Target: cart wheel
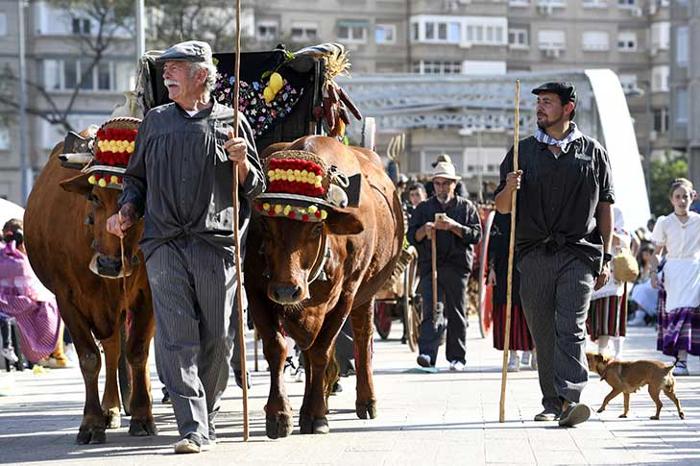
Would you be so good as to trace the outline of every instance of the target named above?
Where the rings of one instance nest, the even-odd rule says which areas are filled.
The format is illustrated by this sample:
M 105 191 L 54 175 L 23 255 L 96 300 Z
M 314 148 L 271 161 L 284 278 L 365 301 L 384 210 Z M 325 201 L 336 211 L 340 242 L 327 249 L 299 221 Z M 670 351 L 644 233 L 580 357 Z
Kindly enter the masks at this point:
M 404 318 L 405 334 L 410 350 L 414 352 L 418 351 L 418 339 L 420 330 L 421 318 L 422 313 L 420 296 L 416 292 L 418 287 L 416 258 L 405 269 L 404 276 L 404 295 L 402 301 L 402 306 L 404 314 Z
M 478 304 L 478 313 L 480 334 L 482 338 L 486 338 L 490 333 L 492 329 L 492 310 L 491 287 L 487 286 L 488 252 L 489 240 L 490 232 L 495 214 L 493 210 L 488 216 L 483 231 L 482 241 L 480 253 L 480 258 L 478 288 L 479 297 Z
M 375 304 L 374 315 L 374 322 L 377 332 L 382 340 L 387 340 L 389 336 L 391 329 L 392 321 L 391 310 L 388 303 L 379 302 Z

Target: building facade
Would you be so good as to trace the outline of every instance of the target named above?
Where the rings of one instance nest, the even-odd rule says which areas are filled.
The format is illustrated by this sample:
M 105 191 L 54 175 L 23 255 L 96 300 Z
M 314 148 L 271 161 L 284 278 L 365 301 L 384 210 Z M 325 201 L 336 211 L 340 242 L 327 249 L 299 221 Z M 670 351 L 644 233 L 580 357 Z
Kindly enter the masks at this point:
M 72 127 L 79 131 L 92 124 L 101 124 L 110 114 L 114 107 L 123 101 L 122 93 L 133 86 L 136 59 L 133 32 L 126 29 L 117 29 L 109 33 L 113 39 L 110 46 L 106 48 L 96 66 L 89 68 L 95 53 L 93 49 L 101 29 L 96 16 L 87 13 L 60 11 L 41 1 L 24 3 L 24 27 L 27 123 L 25 131 L 27 162 L 32 178 L 37 175 L 45 163 L 52 148 L 67 134 L 64 126 L 51 124 L 47 119 L 54 119 L 66 109 L 70 109 L 67 120 Z M 21 172 L 19 118 L 17 108 L 19 92 L 18 80 L 7 76 L 19 77 L 19 1 L 1 0 L 0 8 L 0 68 L 5 73 L 0 93 L 0 196 L 17 203 L 24 204 Z M 108 33 L 106 28 L 101 31 L 103 35 Z

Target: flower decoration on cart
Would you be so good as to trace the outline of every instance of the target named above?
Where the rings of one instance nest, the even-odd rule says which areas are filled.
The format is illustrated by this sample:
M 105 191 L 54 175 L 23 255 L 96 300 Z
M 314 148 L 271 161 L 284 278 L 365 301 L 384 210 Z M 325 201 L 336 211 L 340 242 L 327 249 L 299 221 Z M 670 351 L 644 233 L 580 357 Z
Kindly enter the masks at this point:
M 255 207 L 260 214 L 269 217 L 281 217 L 304 222 L 323 222 L 332 210 L 347 207 L 355 197 L 359 198 L 359 174 L 349 178 L 334 166 L 328 166 L 318 155 L 302 150 L 285 150 L 273 154 L 266 160 L 264 168 L 268 182 L 266 191 L 257 197 Z
M 111 119 L 104 123 L 97 131 L 93 147 L 94 157 L 91 163 L 83 168 L 83 172 L 89 175 L 87 180 L 90 184 L 105 188 L 122 189 L 124 173 L 128 164 L 129 159 L 135 150 L 135 142 L 141 120 L 136 118 L 123 117 Z

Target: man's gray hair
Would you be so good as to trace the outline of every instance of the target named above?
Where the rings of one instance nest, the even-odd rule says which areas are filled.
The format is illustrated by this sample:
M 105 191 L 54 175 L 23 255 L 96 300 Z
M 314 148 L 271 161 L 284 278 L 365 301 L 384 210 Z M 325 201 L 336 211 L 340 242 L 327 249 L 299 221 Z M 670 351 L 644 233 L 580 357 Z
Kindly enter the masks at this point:
M 217 69 L 215 65 L 211 63 L 203 62 L 193 62 L 190 66 L 190 77 L 194 77 L 195 74 L 201 69 L 207 70 L 207 77 L 204 83 L 206 93 L 211 93 L 214 89 L 216 81 Z

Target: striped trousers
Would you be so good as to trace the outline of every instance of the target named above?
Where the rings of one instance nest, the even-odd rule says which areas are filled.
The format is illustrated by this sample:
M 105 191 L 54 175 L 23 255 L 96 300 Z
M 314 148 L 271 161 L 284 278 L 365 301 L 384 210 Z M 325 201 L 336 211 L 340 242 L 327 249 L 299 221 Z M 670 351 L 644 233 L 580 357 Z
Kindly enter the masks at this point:
M 590 267 L 567 250 L 561 250 L 551 254 L 540 248 L 532 251 L 520 259 L 518 267 L 521 274 L 520 295 L 525 315 L 537 349 L 538 372 L 540 387 L 543 395 L 542 404 L 547 409 L 560 410 L 562 401 L 578 402 L 588 379 L 588 368 L 585 354 L 586 334 L 585 324 L 594 282 L 593 274 Z
M 208 440 L 210 428 L 219 409 L 219 402 L 229 379 L 229 360 L 235 331 L 230 324 L 235 295 L 235 268 L 231 258 L 207 243 L 192 237 L 186 237 L 173 240 L 158 247 L 147 260 L 146 264 L 153 300 L 156 323 L 155 348 L 157 356 L 156 361 L 159 376 L 170 394 L 180 436 L 195 435 L 201 441 Z

